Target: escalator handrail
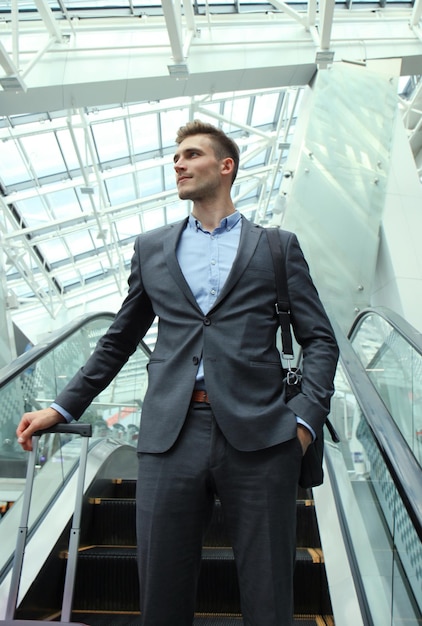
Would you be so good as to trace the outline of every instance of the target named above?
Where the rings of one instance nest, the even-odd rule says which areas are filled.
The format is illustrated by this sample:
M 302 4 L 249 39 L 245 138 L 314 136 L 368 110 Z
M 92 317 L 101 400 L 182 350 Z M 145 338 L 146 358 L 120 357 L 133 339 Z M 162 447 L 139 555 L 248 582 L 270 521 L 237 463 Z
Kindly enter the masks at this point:
M 399 314 L 386 307 L 368 307 L 363 310 L 356 316 L 348 334 L 349 339 L 353 339 L 354 336 L 364 318 L 372 314 L 376 314 L 389 323 L 413 348 L 417 352 L 422 355 L 422 333 L 416 329 Z
M 403 502 L 420 540 L 422 541 L 422 470 L 399 429 L 366 373 L 365 369 L 355 352 L 350 341 L 345 335 L 338 324 L 332 319 L 333 325 L 340 351 L 340 359 L 349 382 L 361 409 L 368 423 L 397 490 Z
M 115 314 L 108 312 L 100 312 L 83 315 L 77 318 L 62 328 L 51 333 L 47 340 L 39 343 L 27 352 L 22 354 L 15 359 L 8 365 L 0 369 L 0 389 L 35 363 L 41 358 L 50 352 L 65 340 L 77 332 L 86 325 L 98 319 L 110 320 L 110 324 L 114 320 Z M 151 351 L 145 343 L 141 340 L 140 345 L 146 354 L 150 354 Z

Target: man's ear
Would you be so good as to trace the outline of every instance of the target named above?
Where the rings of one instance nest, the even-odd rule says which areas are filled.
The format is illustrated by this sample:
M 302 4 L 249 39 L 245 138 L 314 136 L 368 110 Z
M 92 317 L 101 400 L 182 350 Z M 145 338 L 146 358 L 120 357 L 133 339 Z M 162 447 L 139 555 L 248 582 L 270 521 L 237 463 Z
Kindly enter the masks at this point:
M 225 157 L 221 162 L 221 171 L 222 175 L 231 177 L 233 173 L 234 167 L 234 160 L 230 157 Z

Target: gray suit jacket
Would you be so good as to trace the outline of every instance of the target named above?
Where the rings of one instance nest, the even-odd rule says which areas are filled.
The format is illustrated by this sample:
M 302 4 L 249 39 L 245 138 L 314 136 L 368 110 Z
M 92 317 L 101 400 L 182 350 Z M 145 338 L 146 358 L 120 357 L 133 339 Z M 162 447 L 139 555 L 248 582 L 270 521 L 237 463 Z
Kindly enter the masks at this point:
M 203 356 L 206 387 L 216 420 L 228 441 L 238 450 L 259 450 L 296 437 L 296 415 L 303 417 L 320 437 L 328 412 L 338 354 L 333 331 L 309 274 L 308 268 L 295 235 L 286 231 L 279 232 L 285 250 L 293 329 L 297 340 L 303 349 L 303 391 L 286 405 L 283 387 L 280 355 L 276 347 L 277 318 L 274 306 L 276 300 L 275 279 L 268 243 L 262 228 L 243 218 L 238 252 L 231 271 L 216 303 L 204 317 L 180 269 L 176 255 L 176 246 L 187 220 L 140 235 L 136 240 L 127 296 L 109 329 L 90 358 L 55 401 L 77 419 L 92 401 L 111 381 L 133 352 L 157 315 L 159 319 L 158 338 L 148 366 L 148 388 L 143 404 L 138 448 L 144 452 L 163 452 L 170 448 L 178 436 L 188 411 L 199 361 Z

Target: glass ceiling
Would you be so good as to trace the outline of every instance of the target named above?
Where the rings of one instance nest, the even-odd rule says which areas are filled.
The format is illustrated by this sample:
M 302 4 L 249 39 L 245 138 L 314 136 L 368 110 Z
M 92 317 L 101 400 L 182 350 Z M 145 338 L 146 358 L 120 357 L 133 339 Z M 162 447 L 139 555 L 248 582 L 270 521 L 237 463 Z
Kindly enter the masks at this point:
M 189 203 L 178 200 L 172 161 L 177 128 L 195 117 L 218 125 L 236 140 L 241 150 L 241 164 L 233 195 L 234 203 L 246 216 L 260 224 L 267 224 L 277 206 L 283 169 L 296 126 L 305 87 L 299 86 L 175 98 L 164 100 L 79 108 L 66 111 L 50 111 L 0 117 L 0 238 L 5 285 L 9 308 L 39 305 L 42 314 L 55 318 L 57 311 L 75 301 L 94 300 L 102 293 L 115 292 L 124 295 L 134 240 L 137 234 L 182 219 L 190 210 Z M 138 2 L 109 0 L 58 0 L 46 3 L 57 20 L 124 16 L 163 15 L 162 1 Z M 211 3 L 194 0 L 192 7 L 195 15 L 277 12 L 287 5 L 281 2 L 258 0 L 252 3 L 218 0 Z M 405 115 L 410 114 L 408 104 L 420 90 L 420 76 L 401 80 L 399 101 Z M 19 22 L 40 20 L 42 0 L 19 1 Z M 414 3 L 403 0 L 364 1 L 353 3 L 354 8 L 401 7 L 412 7 Z M 8 24 L 13 18 L 14 4 L 12 0 L 0 0 L 0 23 Z M 296 11 L 309 9 L 310 3 L 295 1 L 286 3 Z M 346 11 L 353 6 L 347 1 L 334 3 Z M 9 58 L 0 50 L 0 63 L 7 65 Z M 421 108 L 412 104 L 413 113 Z M 46 19 L 47 28 L 53 25 Z
M 176 191 L 173 163 L 176 130 L 192 116 L 219 125 L 236 140 L 241 150 L 241 169 L 233 193 L 235 204 L 251 219 L 265 223 L 271 213 L 280 183 L 282 168 L 294 130 L 302 89 L 298 88 L 197 97 L 82 110 L 75 112 L 9 117 L 0 119 L 0 180 L 2 197 L 7 199 L 4 215 L 3 247 L 7 257 L 6 272 L 8 286 L 22 304 L 39 297 L 50 311 L 72 291 L 78 290 L 81 295 L 92 281 L 113 280 L 120 292 L 126 289 L 126 279 L 136 234 L 182 219 L 190 209 L 187 203 L 179 200 Z

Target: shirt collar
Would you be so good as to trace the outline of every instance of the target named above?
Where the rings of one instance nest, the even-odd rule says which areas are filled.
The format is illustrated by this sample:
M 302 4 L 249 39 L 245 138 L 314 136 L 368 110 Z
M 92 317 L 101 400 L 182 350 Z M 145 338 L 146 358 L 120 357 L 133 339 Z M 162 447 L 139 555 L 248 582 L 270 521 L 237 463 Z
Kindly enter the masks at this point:
M 235 212 L 225 217 L 220 221 L 220 224 L 215 230 L 225 231 L 223 230 L 229 231 L 233 229 L 238 223 L 241 218 L 241 215 L 239 211 L 235 210 Z M 188 224 L 190 228 L 199 229 L 204 230 L 200 221 L 191 214 L 190 213 L 188 220 Z

